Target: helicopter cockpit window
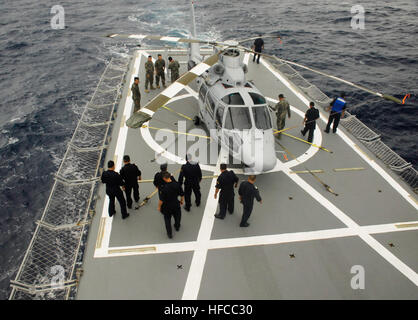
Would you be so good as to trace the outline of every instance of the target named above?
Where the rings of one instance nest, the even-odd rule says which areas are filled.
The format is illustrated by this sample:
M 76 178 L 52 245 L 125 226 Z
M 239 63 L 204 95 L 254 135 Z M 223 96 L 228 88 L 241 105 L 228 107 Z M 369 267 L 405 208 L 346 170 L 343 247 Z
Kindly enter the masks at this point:
M 254 104 L 255 105 L 266 104 L 266 101 L 264 97 L 257 93 L 251 92 L 249 92 L 250 97 L 251 97 Z
M 244 105 L 244 101 L 239 93 L 238 92 L 236 93 L 232 93 L 225 96 L 222 99 L 223 102 L 229 105 Z
M 266 130 L 272 128 L 270 115 L 267 109 L 268 108 L 264 106 L 261 106 L 257 107 L 252 107 L 253 117 L 254 117 L 255 125 L 258 129 Z
M 229 130 L 236 129 L 240 130 L 247 129 L 251 129 L 252 125 L 249 111 L 248 107 L 229 107 L 228 110 L 227 116 L 226 116 L 224 128 Z
M 207 91 L 207 86 L 205 84 L 201 84 L 203 85 L 201 86 L 199 94 L 200 94 L 200 98 L 202 99 L 203 102 L 205 99 L 205 98 Z

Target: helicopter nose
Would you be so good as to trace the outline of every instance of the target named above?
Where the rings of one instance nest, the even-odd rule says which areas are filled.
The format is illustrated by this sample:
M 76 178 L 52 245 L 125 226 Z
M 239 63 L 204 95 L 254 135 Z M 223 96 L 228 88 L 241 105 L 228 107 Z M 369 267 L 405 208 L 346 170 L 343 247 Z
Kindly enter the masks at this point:
M 265 132 L 263 140 L 263 155 L 262 164 L 263 172 L 271 170 L 274 168 L 277 162 L 277 159 L 275 151 L 274 137 L 272 133 L 273 132 Z
M 275 152 L 274 144 L 269 144 L 264 147 L 263 153 L 263 172 L 265 172 L 271 170 L 275 167 L 277 162 L 277 158 Z
M 249 167 L 250 171 L 256 173 L 260 173 L 265 172 L 271 170 L 276 166 L 277 160 L 275 152 L 274 139 L 272 132 L 264 131 L 256 131 L 253 136 L 251 140 L 251 147 L 248 145 L 243 151 L 243 162 Z

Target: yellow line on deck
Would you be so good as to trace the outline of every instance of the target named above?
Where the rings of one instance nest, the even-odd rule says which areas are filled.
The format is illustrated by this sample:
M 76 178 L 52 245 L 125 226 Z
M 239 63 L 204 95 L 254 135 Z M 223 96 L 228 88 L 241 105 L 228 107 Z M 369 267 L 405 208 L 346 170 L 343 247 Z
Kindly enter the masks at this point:
M 138 183 L 147 183 L 155 181 L 152 179 L 147 179 L 145 180 L 139 180 Z M 202 179 L 211 179 L 216 178 L 219 176 L 215 175 L 213 176 L 202 176 Z
M 177 114 L 178 115 L 188 120 L 193 121 L 190 117 L 187 116 L 172 109 L 164 105 L 162 107 L 169 111 L 170 111 Z
M 355 167 L 353 168 L 340 168 L 332 169 L 336 172 L 351 171 L 358 171 L 365 170 L 365 168 L 363 167 Z
M 297 174 L 312 173 L 322 173 L 325 171 L 323 170 L 304 170 L 300 171 L 291 171 L 290 174 Z
M 96 249 L 102 247 L 102 242 L 104 234 L 105 224 L 106 218 L 104 217 L 102 217 L 100 221 L 98 233 L 98 237 L 96 243 Z
M 132 248 L 124 249 L 114 249 L 108 250 L 108 254 L 122 253 L 139 252 L 156 251 L 156 247 L 154 246 L 152 247 Z
M 290 137 L 302 142 L 306 143 L 323 150 L 327 152 L 331 153 L 331 151 L 321 146 L 319 146 L 317 145 L 300 138 L 294 136 L 286 133 L 282 132 L 282 134 Z
M 295 126 L 294 126 L 279 130 L 275 130 L 274 129 L 273 134 L 281 133 L 285 131 L 286 131 L 299 127 L 299 125 Z
M 407 223 L 405 224 L 400 224 L 394 225 L 398 228 L 407 228 L 418 227 L 418 223 Z

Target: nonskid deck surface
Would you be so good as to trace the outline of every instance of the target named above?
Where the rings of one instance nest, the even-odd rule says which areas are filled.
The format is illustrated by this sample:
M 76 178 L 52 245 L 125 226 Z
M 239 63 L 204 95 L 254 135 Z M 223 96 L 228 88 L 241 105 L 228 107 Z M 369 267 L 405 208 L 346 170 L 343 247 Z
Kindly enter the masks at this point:
M 108 201 L 103 186 L 99 191 L 100 198 L 90 233 L 84 264 L 84 272 L 78 291 L 77 299 L 418 299 L 418 206 L 408 187 L 340 126 L 338 134 L 323 134 L 326 115 L 321 109 L 321 120 L 315 133 L 314 143 L 326 147 L 330 153 L 283 135 L 279 142 L 287 151 L 276 145 L 278 161 L 276 168 L 269 173 L 258 176 L 256 183 L 263 199 L 262 205 L 256 203 L 247 229 L 239 227 L 243 207 L 235 197 L 235 213 L 222 220 L 214 219 L 218 207 L 213 193 L 219 164 L 228 157 L 214 144 L 211 150 L 219 150 L 218 163 L 201 163 L 205 179 L 201 182 L 202 202 L 200 207 L 192 206 L 190 213 L 183 210 L 181 228 L 171 240 L 167 238 L 162 215 L 157 210 L 158 196 L 153 197 L 149 203 L 137 210 L 130 210 L 130 218 L 122 221 L 118 204 L 116 217 L 109 218 L 107 214 Z M 148 128 L 129 129 L 123 124 L 133 110 L 129 84 L 125 85 L 107 158 L 116 160 L 117 170 L 121 167 L 123 154 L 128 154 L 141 170 L 143 179 L 151 179 L 159 169 L 156 154 L 178 163 L 169 164 L 168 170 L 177 177 L 179 168 L 184 161 L 184 150 L 170 149 L 163 153 L 160 131 Z M 247 76 L 270 100 L 272 105 L 280 92 L 286 96 L 292 107 L 292 118 L 287 120 L 286 127 L 299 124 L 310 100 L 265 61 L 257 65 L 246 54 L 243 58 L 249 69 Z M 149 123 L 149 127 L 183 131 L 182 124 L 191 134 L 209 135 L 205 127 L 199 126 L 200 131 L 190 131 L 196 125 L 169 110 L 160 108 Z M 192 84 L 171 100 L 167 107 L 191 118 L 198 114 L 196 87 Z M 139 69 L 142 106 L 163 89 L 144 93 L 144 64 L 149 53 L 156 57 L 157 50 L 141 50 L 136 52 L 129 72 L 131 81 Z M 186 72 L 186 51 L 173 52 L 162 52 L 165 59 L 171 55 L 181 63 L 181 72 Z M 352 289 L 352 283 L 359 266 L 364 269 L 364 289 Z M 177 135 L 178 139 L 185 139 L 188 148 L 200 139 L 209 145 L 214 142 L 203 137 Z M 315 177 L 308 173 L 294 173 L 308 170 L 322 170 L 316 175 L 339 195 L 330 194 Z M 140 183 L 141 200 L 154 191 L 152 182 Z M 300 138 L 300 127 L 286 132 Z M 240 180 L 246 179 L 241 169 L 236 167 Z M 335 171 L 335 169 L 360 168 L 363 170 Z

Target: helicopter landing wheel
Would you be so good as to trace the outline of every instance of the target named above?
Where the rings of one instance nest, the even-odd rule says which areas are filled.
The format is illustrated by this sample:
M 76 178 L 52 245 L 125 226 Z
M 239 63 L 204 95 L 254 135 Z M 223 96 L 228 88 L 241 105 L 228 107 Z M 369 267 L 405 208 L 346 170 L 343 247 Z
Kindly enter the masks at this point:
M 196 126 L 199 125 L 200 125 L 201 121 L 202 120 L 198 117 L 200 116 L 195 116 L 193 120 L 193 121 Z

